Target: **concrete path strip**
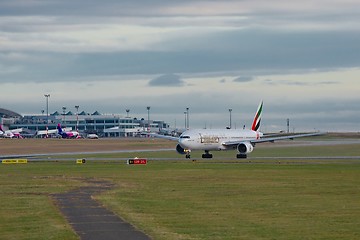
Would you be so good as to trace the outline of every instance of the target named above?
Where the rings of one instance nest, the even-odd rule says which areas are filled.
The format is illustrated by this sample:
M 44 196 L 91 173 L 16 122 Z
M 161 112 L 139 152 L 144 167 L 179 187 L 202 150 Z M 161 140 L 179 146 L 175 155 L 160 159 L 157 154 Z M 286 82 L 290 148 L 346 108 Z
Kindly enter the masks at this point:
M 52 196 L 60 210 L 72 227 L 82 240 L 101 240 L 105 239 L 110 240 L 117 240 L 121 239 L 132 240 L 148 240 L 151 238 L 141 232 L 112 212 L 101 205 L 91 197 L 93 195 L 110 189 L 114 186 L 108 182 L 91 180 L 92 186 L 88 186 L 79 188 L 66 193 L 56 194 L 52 195 Z

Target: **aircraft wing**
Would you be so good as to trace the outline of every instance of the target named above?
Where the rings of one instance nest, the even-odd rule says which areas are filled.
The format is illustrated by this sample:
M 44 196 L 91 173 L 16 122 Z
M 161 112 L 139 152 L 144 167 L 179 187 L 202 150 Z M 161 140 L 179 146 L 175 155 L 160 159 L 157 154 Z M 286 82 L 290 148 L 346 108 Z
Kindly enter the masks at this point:
M 56 129 L 52 129 L 50 130 L 41 130 L 37 131 L 36 135 L 40 135 L 51 134 L 57 133 L 59 131 Z
M 298 134 L 292 135 L 283 136 L 269 137 L 265 137 L 257 139 L 249 140 L 244 140 L 225 142 L 222 144 L 225 146 L 229 146 L 236 145 L 243 142 L 249 142 L 253 144 L 267 142 L 273 142 L 283 140 L 292 140 L 295 138 L 309 137 L 314 136 L 324 135 L 327 133 L 321 132 L 317 132 L 315 133 Z
M 16 129 L 10 130 L 12 133 L 19 133 L 23 131 L 23 129 L 21 128 Z
M 143 132 L 142 134 L 146 135 L 150 135 L 152 137 L 161 138 L 174 141 L 178 141 L 179 139 L 179 137 L 170 136 L 166 135 L 163 135 L 155 133 L 151 133 Z

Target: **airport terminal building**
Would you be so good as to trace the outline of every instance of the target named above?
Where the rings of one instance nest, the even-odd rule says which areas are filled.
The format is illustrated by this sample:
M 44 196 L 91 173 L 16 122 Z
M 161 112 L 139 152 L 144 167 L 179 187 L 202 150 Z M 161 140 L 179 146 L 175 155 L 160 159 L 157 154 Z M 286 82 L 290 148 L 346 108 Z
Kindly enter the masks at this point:
M 54 112 L 47 116 L 46 114 L 38 115 L 27 115 L 23 116 L 12 111 L 0 108 L 0 122 L 4 127 L 6 129 L 12 129 L 23 128 L 23 135 L 26 137 L 36 136 L 37 137 L 45 137 L 37 134 L 37 132 L 48 129 L 56 129 L 58 124 L 60 123 L 62 127 L 70 128 L 73 130 L 78 130 L 80 134 L 86 137 L 87 134 L 96 134 L 102 137 L 138 137 L 150 127 L 151 131 L 156 131 L 169 128 L 169 125 L 163 121 L 148 120 L 143 118 L 140 119 L 122 116 L 114 114 L 102 114 L 97 111 L 90 113 L 83 112 L 75 114 L 70 111 L 65 113 Z

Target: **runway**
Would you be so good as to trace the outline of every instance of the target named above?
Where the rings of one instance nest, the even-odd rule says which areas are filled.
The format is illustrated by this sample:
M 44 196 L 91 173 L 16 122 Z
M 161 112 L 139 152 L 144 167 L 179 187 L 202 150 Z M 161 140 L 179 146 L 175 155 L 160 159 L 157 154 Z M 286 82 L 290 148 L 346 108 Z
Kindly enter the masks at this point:
M 4 155 L 0 155 L 0 159 L 11 158 L 29 158 L 33 160 L 43 160 L 43 161 L 51 159 L 55 159 L 59 160 L 65 158 L 55 158 L 61 156 L 74 155 L 74 154 L 78 155 L 99 154 L 123 153 L 129 153 L 150 152 L 155 152 L 170 151 L 174 150 L 173 148 L 169 149 L 171 148 L 165 149 L 166 148 L 162 149 L 140 149 L 118 150 L 104 151 L 78 152 L 78 151 L 50 153 L 29 154 L 16 154 Z M 46 157 L 50 157 L 51 158 L 46 158 Z
M 75 155 L 103 154 L 120 153 L 161 152 L 174 151 L 174 148 L 161 148 L 151 149 L 148 148 L 144 149 L 122 149 L 116 150 L 94 151 L 75 151 L 38 153 L 32 154 L 18 154 L 0 155 L 0 159 L 23 158 L 27 158 L 30 162 L 43 161 L 74 161 L 74 158 L 66 158 L 66 156 Z M 317 146 L 351 145 L 353 144 L 360 145 L 360 139 L 337 139 L 333 140 L 317 140 L 305 141 L 301 140 L 291 141 L 283 141 L 272 143 L 265 143 L 257 144 L 254 152 L 258 148 L 265 148 L 294 147 Z M 286 157 L 287 156 L 275 157 L 255 157 L 249 154 L 248 158 L 244 161 L 277 160 L 275 159 L 282 160 L 288 159 L 289 160 L 327 160 L 354 159 L 352 160 L 360 159 L 360 156 L 344 156 L 340 155 L 336 156 L 316 156 L 296 157 L 292 156 Z M 124 161 L 129 158 L 97 158 L 85 157 L 87 161 Z M 177 155 L 180 157 L 170 158 L 148 158 L 148 160 L 156 160 L 190 161 L 181 155 Z M 235 160 L 232 158 L 216 157 L 216 151 L 213 151 L 215 160 Z M 194 160 L 199 160 L 202 158 L 198 158 Z
M 134 144 L 130 146 L 122 145 L 126 140 L 112 140 L 107 146 L 107 142 L 103 141 L 98 141 L 98 143 L 105 142 L 105 146 L 109 147 L 105 148 L 102 144 L 96 145 L 94 141 L 80 142 L 82 140 L 70 140 L 62 142 L 62 139 L 58 142 L 51 140 L 48 142 L 40 140 L 41 142 L 35 146 L 27 143 L 26 140 L 21 140 L 11 141 L 15 144 L 12 148 L 8 149 L 7 153 L 0 155 L 0 158 L 9 157 L 47 156 L 66 155 L 75 154 L 89 154 L 112 153 L 143 152 L 170 151 L 175 149 L 176 143 L 166 140 L 166 142 L 162 139 L 150 140 L 149 143 L 156 143 L 157 140 L 163 146 L 159 148 L 159 145 L 153 145 L 149 144 L 146 148 L 142 147 L 138 147 Z M 313 146 L 328 146 L 339 145 L 360 144 L 360 139 L 334 139 L 330 140 L 291 140 L 261 143 L 256 144 L 256 148 L 260 147 L 282 147 Z M 30 151 L 34 148 L 38 149 L 37 152 Z M 130 144 L 134 142 L 134 140 L 130 140 Z M 64 146 L 64 142 L 69 145 Z M 48 146 L 46 143 L 53 144 Z M 59 143 L 63 144 L 60 148 Z M 144 145 L 142 141 L 141 146 Z M 84 151 L 85 148 L 88 151 Z M 106 150 L 99 150 L 104 149 Z M 22 153 L 15 153 L 20 152 Z

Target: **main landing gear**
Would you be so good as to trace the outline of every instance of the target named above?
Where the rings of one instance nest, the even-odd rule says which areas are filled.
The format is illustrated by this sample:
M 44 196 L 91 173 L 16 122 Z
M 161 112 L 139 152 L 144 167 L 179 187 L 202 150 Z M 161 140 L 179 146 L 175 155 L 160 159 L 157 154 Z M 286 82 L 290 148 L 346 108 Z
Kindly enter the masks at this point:
M 243 159 L 247 158 L 247 155 L 245 154 L 240 154 L 242 153 L 238 154 L 235 156 L 239 159 Z
M 202 158 L 208 158 L 209 159 L 213 157 L 213 155 L 209 153 L 208 149 L 207 151 L 206 149 L 204 154 L 202 154 Z
M 202 154 L 202 158 L 209 159 L 213 158 L 213 155 L 210 153 L 209 153 L 208 149 L 207 151 L 206 149 L 204 154 Z M 247 158 L 247 154 L 239 153 L 236 156 L 236 158 L 241 159 L 245 159 Z M 190 153 L 190 151 L 186 151 L 186 159 L 190 159 L 191 158 Z
M 209 152 L 207 149 L 203 155 L 202 153 L 202 158 L 209 159 L 213 158 L 213 155 L 210 153 Z M 237 159 L 245 159 L 247 158 L 247 154 L 239 153 L 236 156 Z M 190 153 L 190 151 L 186 151 L 186 159 L 190 159 L 191 158 Z

